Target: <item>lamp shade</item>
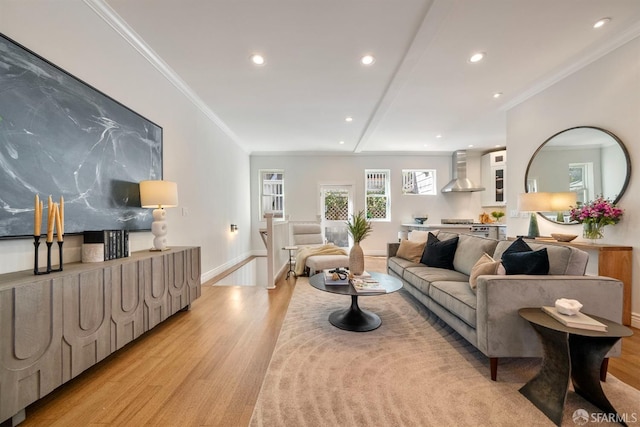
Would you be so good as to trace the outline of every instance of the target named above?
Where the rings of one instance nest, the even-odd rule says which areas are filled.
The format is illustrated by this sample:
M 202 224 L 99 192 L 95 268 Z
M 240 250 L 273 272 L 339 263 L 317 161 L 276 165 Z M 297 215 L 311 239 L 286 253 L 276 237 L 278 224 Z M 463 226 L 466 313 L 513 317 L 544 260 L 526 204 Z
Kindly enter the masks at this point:
M 577 194 L 574 192 L 556 192 L 551 194 L 551 211 L 567 211 L 576 206 L 577 202 Z
M 141 207 L 146 208 L 174 207 L 178 205 L 178 200 L 177 185 L 175 182 L 160 180 L 149 180 L 140 182 L 140 193 Z
M 545 192 L 533 192 L 531 193 L 523 193 L 519 194 L 518 199 L 518 210 L 525 212 L 540 212 L 551 211 L 551 203 L 552 199 L 551 197 L 551 193 Z

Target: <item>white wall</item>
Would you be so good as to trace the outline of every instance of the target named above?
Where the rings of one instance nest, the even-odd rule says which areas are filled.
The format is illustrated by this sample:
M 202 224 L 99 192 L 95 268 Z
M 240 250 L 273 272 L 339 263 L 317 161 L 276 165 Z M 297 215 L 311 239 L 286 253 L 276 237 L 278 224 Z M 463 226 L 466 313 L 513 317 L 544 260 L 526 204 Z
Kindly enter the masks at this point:
M 225 135 L 163 76 L 82 1 L 43 1 L 27 0 L 18 2 L 1 2 L 0 7 L 0 29 L 6 35 L 163 127 L 164 137 L 164 179 L 177 181 L 180 207 L 168 210 L 169 233 L 168 241 L 171 246 L 196 245 L 202 247 L 202 270 L 205 278 L 218 273 L 227 266 L 249 254 L 250 244 L 249 156 Z M 30 240 L 0 240 L 0 273 L 33 268 L 33 246 Z M 69 236 L 65 241 L 65 262 L 80 260 L 80 236 Z M 143 232 L 131 235 L 131 250 L 142 250 L 151 246 L 151 233 Z M 228 231 L 230 223 L 239 224 L 240 232 L 234 235 Z M 182 207 L 188 208 L 188 216 L 182 216 Z
M 621 139 L 629 151 L 633 167 L 637 171 L 640 166 L 640 50 L 640 37 L 628 43 L 509 111 L 507 115 L 507 144 L 509 155 L 508 180 L 515 185 L 508 185 L 508 210 L 517 209 L 517 195 L 524 190 L 524 176 L 529 159 L 539 145 L 552 135 L 566 128 L 583 125 L 597 126 L 611 131 Z M 632 172 L 630 183 L 619 204 L 626 212 L 620 224 L 606 227 L 603 243 L 633 246 L 633 298 L 632 307 L 635 319 L 640 320 L 640 250 L 638 238 L 640 234 L 640 197 L 637 192 L 640 185 L 640 174 Z M 553 232 L 577 234 L 581 236 L 581 225 L 562 226 L 540 219 L 540 234 L 547 235 Z M 526 234 L 528 221 L 524 219 L 508 218 L 509 235 Z
M 400 224 L 413 222 L 413 217 L 426 213 L 429 215 L 428 223 L 440 223 L 441 218 L 469 218 L 477 221 L 480 214 L 484 211 L 480 206 L 480 193 L 460 193 L 438 194 L 434 196 L 401 195 L 401 169 L 436 169 L 437 186 L 438 190 L 451 180 L 451 155 L 315 155 L 251 155 L 251 200 L 255 202 L 252 206 L 251 219 L 255 231 L 261 226 L 258 210 L 259 169 L 283 169 L 285 173 L 285 213 L 291 221 L 315 220 L 320 213 L 319 184 L 352 184 L 354 188 L 354 211 L 364 210 L 364 169 L 391 169 L 391 222 L 373 222 L 373 233 L 363 241 L 362 246 L 367 255 L 386 255 L 386 244 L 397 240 L 397 233 L 401 228 Z M 468 177 L 475 182 L 481 182 L 479 154 L 468 153 Z M 264 246 L 257 233 L 253 232 L 252 248 L 257 251 L 264 250 Z

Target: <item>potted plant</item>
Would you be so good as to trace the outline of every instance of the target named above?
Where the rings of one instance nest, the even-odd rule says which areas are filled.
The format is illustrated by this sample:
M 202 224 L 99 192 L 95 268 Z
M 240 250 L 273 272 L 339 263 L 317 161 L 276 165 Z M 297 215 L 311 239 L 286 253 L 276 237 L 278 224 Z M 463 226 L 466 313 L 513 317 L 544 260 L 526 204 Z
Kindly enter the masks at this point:
M 350 251 L 349 258 L 349 268 L 351 273 L 355 275 L 361 275 L 364 271 L 364 253 L 359 243 L 372 232 L 372 227 L 365 215 L 364 211 L 360 211 L 356 214 L 351 216 L 351 220 L 346 222 L 348 234 L 353 238 L 354 244 Z
M 501 218 L 504 217 L 505 213 L 501 211 L 493 211 L 492 213 L 491 211 L 491 215 L 495 220 L 495 221 L 499 223 L 501 222 Z
M 620 221 L 624 211 L 616 206 L 614 203 L 600 195 L 595 200 L 584 203 L 578 202 L 576 207 L 571 209 L 570 214 L 570 220 L 583 224 L 583 237 L 590 240 L 594 243 L 598 239 L 602 239 L 605 225 L 615 225 Z

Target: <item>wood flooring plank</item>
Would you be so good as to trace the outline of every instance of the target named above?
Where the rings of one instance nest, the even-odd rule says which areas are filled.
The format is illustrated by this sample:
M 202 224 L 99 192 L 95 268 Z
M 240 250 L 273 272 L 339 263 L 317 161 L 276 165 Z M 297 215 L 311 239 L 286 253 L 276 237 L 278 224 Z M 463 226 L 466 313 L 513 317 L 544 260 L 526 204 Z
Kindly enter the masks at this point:
M 640 388 L 640 329 L 634 328 L 630 328 L 634 331 L 634 336 L 623 338 L 622 344 L 622 355 L 618 358 L 611 358 L 609 364 L 609 372 L 617 378 L 639 390 Z

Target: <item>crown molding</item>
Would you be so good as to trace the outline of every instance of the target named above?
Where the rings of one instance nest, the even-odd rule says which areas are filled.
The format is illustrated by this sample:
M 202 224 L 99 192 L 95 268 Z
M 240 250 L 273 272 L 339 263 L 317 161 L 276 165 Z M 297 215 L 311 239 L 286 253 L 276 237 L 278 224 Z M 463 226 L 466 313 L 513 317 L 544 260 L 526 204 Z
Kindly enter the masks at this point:
M 616 37 L 608 41 L 592 51 L 582 56 L 549 77 L 541 79 L 539 82 L 517 96 L 507 103 L 500 107 L 500 110 L 507 111 L 538 94 L 589 65 L 627 43 L 640 36 L 640 22 L 633 25 Z
M 208 106 L 190 87 L 124 20 L 103 0 L 83 0 L 85 4 L 89 7 L 137 51 L 191 102 L 211 120 L 216 127 L 217 127 L 235 143 L 246 153 L 251 153 L 242 141 Z

